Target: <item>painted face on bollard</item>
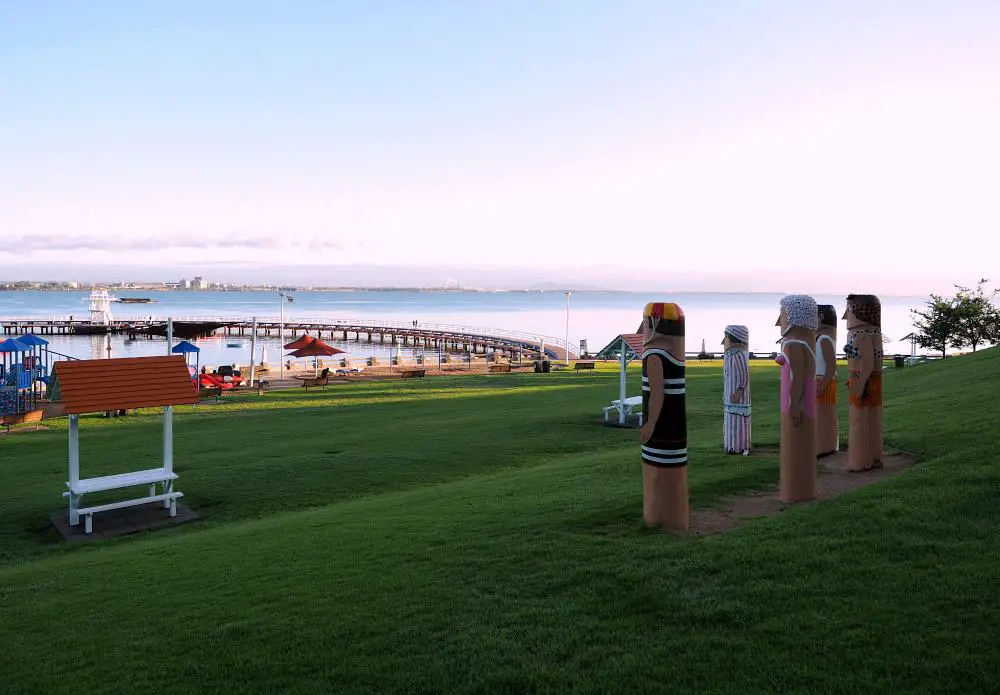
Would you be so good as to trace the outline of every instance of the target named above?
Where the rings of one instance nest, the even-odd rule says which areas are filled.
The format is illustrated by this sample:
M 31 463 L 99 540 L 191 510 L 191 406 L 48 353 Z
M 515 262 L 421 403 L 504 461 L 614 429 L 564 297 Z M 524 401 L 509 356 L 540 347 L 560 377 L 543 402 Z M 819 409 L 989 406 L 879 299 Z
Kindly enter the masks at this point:
M 848 328 L 854 328 L 857 324 L 857 320 L 849 305 L 845 310 L 844 314 L 841 318 L 846 322 Z
M 782 309 L 779 314 L 778 318 L 774 325 L 777 327 L 781 328 L 783 335 L 786 330 L 788 326 L 788 315 L 786 310 Z
M 683 362 L 684 358 L 684 336 L 668 335 L 656 332 L 654 329 L 654 319 L 648 316 L 643 322 L 642 327 L 643 345 L 649 347 L 653 347 L 665 350 L 678 360 Z

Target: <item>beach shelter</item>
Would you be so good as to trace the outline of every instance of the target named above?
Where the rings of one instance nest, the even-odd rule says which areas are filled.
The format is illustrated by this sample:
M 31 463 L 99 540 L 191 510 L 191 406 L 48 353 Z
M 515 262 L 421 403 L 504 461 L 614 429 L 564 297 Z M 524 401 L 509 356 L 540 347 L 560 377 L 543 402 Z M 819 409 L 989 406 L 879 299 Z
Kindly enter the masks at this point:
M 290 353 L 289 356 L 296 357 L 308 357 L 331 356 L 339 354 L 346 352 L 329 345 L 318 339 L 311 339 L 306 345 L 297 349 Z M 318 361 L 314 362 L 316 374 L 318 375 Z
M 640 358 L 643 352 L 642 335 L 638 333 L 632 334 L 620 334 L 595 355 L 595 359 L 618 359 L 620 367 L 619 389 L 620 397 L 620 402 L 624 405 L 627 396 L 626 391 L 626 376 L 628 364 L 635 359 Z M 619 424 L 625 425 L 625 408 L 621 407 L 619 411 Z
M 168 356 L 68 361 L 57 362 L 53 371 L 53 398 L 57 397 L 69 419 L 69 478 L 65 495 L 69 500 L 69 524 L 76 527 L 83 515 L 86 533 L 92 532 L 92 517 L 94 513 L 160 501 L 171 517 L 176 516 L 176 499 L 183 495 L 174 489 L 174 482 L 178 477 L 173 471 L 173 405 L 197 403 L 198 395 L 193 391 L 184 358 L 179 355 Z M 163 407 L 163 462 L 161 467 L 91 478 L 80 478 L 79 415 L 150 407 Z M 104 503 L 88 507 L 83 505 L 82 499 L 85 495 L 140 487 L 149 493 L 141 497 Z
M 196 346 L 188 341 L 185 340 L 175 345 L 171 349 L 171 353 L 184 355 L 185 359 L 185 364 L 188 364 L 187 359 L 187 355 L 194 354 L 196 357 L 195 374 L 196 376 L 200 369 L 200 349 Z M 197 380 L 197 376 L 193 377 Z

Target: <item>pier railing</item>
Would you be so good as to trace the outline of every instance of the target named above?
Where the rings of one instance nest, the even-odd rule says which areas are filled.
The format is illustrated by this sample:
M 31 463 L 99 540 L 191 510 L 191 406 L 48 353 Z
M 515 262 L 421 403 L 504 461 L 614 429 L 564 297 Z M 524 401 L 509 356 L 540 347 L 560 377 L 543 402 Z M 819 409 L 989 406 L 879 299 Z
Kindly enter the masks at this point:
M 492 327 L 471 326 L 463 324 L 419 322 L 414 326 L 412 322 L 353 318 L 338 318 L 285 316 L 283 322 L 286 327 L 307 326 L 322 326 L 327 329 L 343 327 L 351 328 L 394 329 L 415 332 L 434 332 L 470 336 L 483 336 L 522 341 L 528 343 L 538 343 L 543 340 L 545 345 L 564 350 L 568 347 L 565 339 L 543 334 Z M 249 327 L 253 320 L 243 316 L 216 317 L 196 316 L 171 316 L 174 321 L 210 321 Z M 257 316 L 258 324 L 276 325 L 283 323 L 280 316 Z M 124 323 L 149 323 L 148 315 L 144 317 L 116 317 L 114 321 Z M 154 322 L 163 322 L 164 318 L 156 318 Z

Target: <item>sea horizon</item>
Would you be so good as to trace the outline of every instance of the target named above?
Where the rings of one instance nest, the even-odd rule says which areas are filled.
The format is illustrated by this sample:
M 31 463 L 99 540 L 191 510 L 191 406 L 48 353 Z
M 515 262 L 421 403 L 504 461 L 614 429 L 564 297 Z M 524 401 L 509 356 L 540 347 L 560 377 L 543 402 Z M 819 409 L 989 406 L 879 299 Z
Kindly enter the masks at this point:
M 292 290 L 293 302 L 278 303 L 281 297 L 273 291 L 189 290 L 165 291 L 155 295 L 156 301 L 138 304 L 112 303 L 112 314 L 117 319 L 175 320 L 222 318 L 277 320 L 283 312 L 286 324 L 311 319 L 410 323 L 415 320 L 422 326 L 462 326 L 494 332 L 508 332 L 563 342 L 567 336 L 574 352 L 585 339 L 588 353 L 594 354 L 622 333 L 634 333 L 641 322 L 643 306 L 649 301 L 677 301 L 686 313 L 688 353 L 700 351 L 703 341 L 708 352 L 720 353 L 723 328 L 730 323 L 749 326 L 751 351 L 770 354 L 780 336 L 775 326 L 781 293 L 630 292 L 571 291 L 568 302 L 564 293 L 553 291 L 517 292 L 438 291 L 371 288 L 355 292 Z M 27 290 L 0 292 L 0 321 L 15 319 L 61 319 L 89 317 L 89 289 L 60 291 Z M 137 356 L 163 353 L 162 340 L 127 341 L 125 336 L 44 336 L 55 350 L 76 358 L 106 358 L 109 343 L 114 356 Z M 910 354 L 910 344 L 899 340 L 913 330 L 910 310 L 923 304 L 920 298 L 887 296 L 883 298 L 883 324 L 888 353 Z M 249 337 L 220 340 L 221 335 L 195 341 L 203 347 L 202 362 L 212 363 L 248 362 Z M 349 351 L 349 358 L 389 355 L 390 346 L 330 340 L 331 344 Z M 846 304 L 846 296 L 814 295 L 818 303 L 834 304 L 841 316 Z M 258 340 L 273 357 L 280 348 L 279 338 Z M 245 351 L 226 347 L 227 342 L 238 343 Z M 841 324 L 838 346 L 843 344 L 845 329 Z M 285 335 L 289 341 L 295 336 L 290 329 Z M 403 348 L 404 355 L 420 352 Z M 120 287 L 111 290 L 117 297 Z

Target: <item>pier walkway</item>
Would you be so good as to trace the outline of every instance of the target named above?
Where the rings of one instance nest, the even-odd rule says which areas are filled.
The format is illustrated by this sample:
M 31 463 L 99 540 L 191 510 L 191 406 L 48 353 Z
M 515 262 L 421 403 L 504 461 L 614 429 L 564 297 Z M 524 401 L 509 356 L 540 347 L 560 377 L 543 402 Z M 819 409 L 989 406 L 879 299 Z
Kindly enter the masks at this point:
M 285 317 L 284 322 L 276 317 L 257 318 L 257 337 L 278 338 L 284 328 L 284 335 L 290 339 L 296 334 L 307 333 L 315 337 L 333 340 L 362 342 L 478 353 L 494 351 L 509 355 L 538 355 L 542 342 L 550 359 L 562 360 L 567 359 L 567 346 L 564 339 L 517 331 L 452 324 L 420 323 L 370 320 Z M 111 324 L 94 324 L 83 318 L 0 318 L 0 327 L 5 335 L 67 335 L 124 334 L 135 338 L 157 334 L 162 335 L 165 318 L 147 317 L 116 317 Z M 181 324 L 189 327 L 206 326 L 209 334 L 250 337 L 253 331 L 253 320 L 245 317 L 172 317 L 175 325 Z M 576 352 L 570 349 L 568 355 L 570 359 L 577 358 Z

